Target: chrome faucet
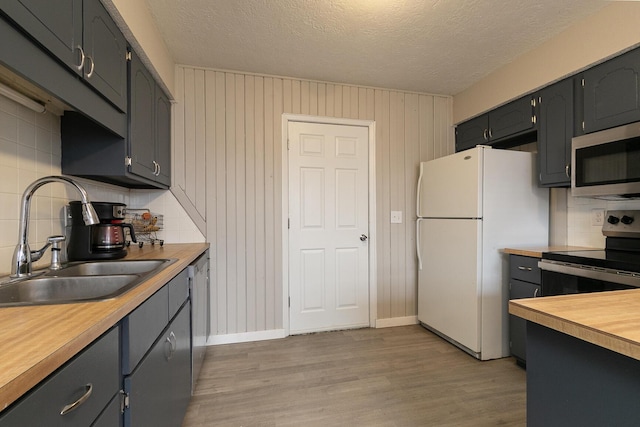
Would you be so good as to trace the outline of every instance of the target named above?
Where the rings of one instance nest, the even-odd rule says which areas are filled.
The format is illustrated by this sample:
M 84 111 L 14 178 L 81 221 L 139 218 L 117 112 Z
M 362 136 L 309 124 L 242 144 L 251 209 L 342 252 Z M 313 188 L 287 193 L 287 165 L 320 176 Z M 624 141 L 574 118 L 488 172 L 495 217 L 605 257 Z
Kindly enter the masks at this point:
M 90 202 L 86 190 L 77 182 L 69 178 L 61 176 L 46 176 L 35 181 L 27 187 L 22 197 L 20 218 L 19 241 L 14 251 L 11 268 L 11 278 L 18 278 L 30 276 L 32 271 L 32 261 L 38 260 L 51 243 L 48 243 L 45 247 L 38 251 L 31 251 L 28 242 L 28 234 L 31 199 L 36 190 L 45 184 L 52 182 L 59 182 L 69 184 L 78 190 L 81 196 L 83 219 L 86 225 L 90 225 L 99 223 L 99 219 L 93 207 Z

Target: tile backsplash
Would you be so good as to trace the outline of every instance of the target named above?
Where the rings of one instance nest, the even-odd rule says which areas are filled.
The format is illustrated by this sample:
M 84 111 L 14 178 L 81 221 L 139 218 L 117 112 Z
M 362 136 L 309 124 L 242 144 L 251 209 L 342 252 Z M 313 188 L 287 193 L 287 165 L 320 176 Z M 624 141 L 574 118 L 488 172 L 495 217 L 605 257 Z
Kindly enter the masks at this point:
M 18 240 L 21 198 L 25 188 L 34 181 L 44 176 L 61 174 L 61 150 L 60 117 L 49 112 L 42 114 L 36 113 L 0 95 L 0 276 L 9 273 L 12 254 Z M 88 192 L 91 200 L 124 203 L 133 208 L 146 208 L 164 215 L 163 230 L 158 232 L 158 237 L 168 243 L 205 242 L 204 238 L 169 190 L 130 190 L 125 188 L 83 179 L 77 179 Z M 64 207 L 69 201 L 79 199 L 74 189 L 62 183 L 49 183 L 35 191 L 31 206 L 29 228 L 29 242 L 32 250 L 38 249 L 44 245 L 48 236 L 64 233 Z M 50 259 L 49 250 L 38 264 L 48 265 Z

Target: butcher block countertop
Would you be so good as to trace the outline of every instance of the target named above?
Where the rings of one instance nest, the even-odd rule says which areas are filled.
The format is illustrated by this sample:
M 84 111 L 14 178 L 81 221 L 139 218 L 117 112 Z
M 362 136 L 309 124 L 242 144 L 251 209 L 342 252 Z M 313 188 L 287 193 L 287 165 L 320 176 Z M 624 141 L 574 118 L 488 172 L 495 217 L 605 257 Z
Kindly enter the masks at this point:
M 541 258 L 543 252 L 568 251 L 593 250 L 601 250 L 601 248 L 584 247 L 576 246 L 569 246 L 557 245 L 555 246 L 533 247 L 511 248 L 505 248 L 502 252 L 513 255 L 519 255 L 532 257 Z
M 177 259 L 172 264 L 131 290 L 116 298 L 97 302 L 0 308 L 0 412 L 113 326 L 184 269 L 210 246 L 206 243 L 183 244 L 146 245 L 142 248 L 132 245 L 126 259 Z
M 640 289 L 588 293 L 513 300 L 509 301 L 509 313 L 544 326 L 624 355 L 640 360 Z

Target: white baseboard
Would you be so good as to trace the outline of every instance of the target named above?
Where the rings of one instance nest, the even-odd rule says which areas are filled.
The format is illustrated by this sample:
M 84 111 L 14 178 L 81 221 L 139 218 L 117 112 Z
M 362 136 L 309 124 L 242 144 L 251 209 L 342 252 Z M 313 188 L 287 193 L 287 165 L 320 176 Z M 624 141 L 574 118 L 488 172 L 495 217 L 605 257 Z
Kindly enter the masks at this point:
M 233 334 L 217 335 L 210 335 L 207 342 L 207 346 L 226 344 L 259 341 L 276 339 L 280 339 L 286 337 L 284 329 L 279 329 L 275 330 L 259 331 Z
M 417 316 L 408 316 L 406 317 L 401 317 L 381 319 L 377 319 L 375 327 L 378 328 L 382 328 L 402 326 L 418 324 L 419 322 Z

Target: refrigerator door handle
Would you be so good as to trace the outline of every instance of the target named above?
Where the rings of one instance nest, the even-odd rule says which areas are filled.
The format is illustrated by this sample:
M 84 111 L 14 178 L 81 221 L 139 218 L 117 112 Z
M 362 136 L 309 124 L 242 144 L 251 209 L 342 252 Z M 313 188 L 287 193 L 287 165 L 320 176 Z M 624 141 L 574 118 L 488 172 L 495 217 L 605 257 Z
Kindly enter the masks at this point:
M 424 219 L 422 218 L 418 218 L 416 222 L 416 248 L 417 252 L 418 268 L 420 272 L 422 269 L 422 260 L 420 248 L 420 222 Z
M 421 183 L 423 176 L 423 164 L 421 161 L 419 171 L 419 176 L 417 184 L 416 205 L 416 215 L 419 219 L 420 215 L 420 199 L 421 187 Z

